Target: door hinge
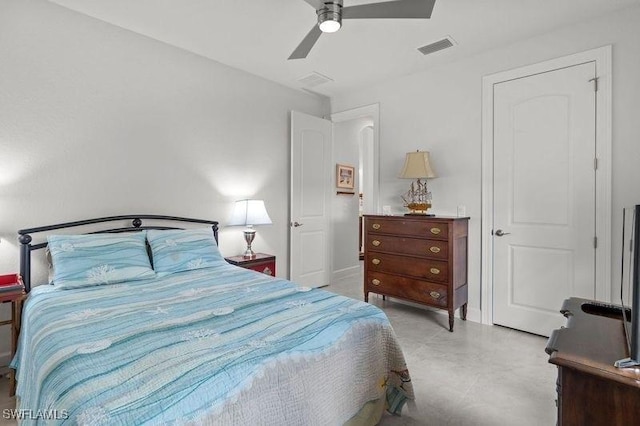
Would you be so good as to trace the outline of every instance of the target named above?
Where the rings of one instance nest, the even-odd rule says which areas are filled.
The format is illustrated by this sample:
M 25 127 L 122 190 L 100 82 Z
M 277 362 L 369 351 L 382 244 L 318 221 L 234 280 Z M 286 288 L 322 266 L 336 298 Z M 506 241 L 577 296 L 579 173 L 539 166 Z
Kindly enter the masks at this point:
M 597 92 L 598 90 L 598 85 L 599 77 L 595 77 L 591 79 L 590 78 L 589 82 L 593 81 L 594 83 L 594 91 Z
M 594 236 L 593 243 L 594 249 L 597 249 L 598 245 L 598 237 L 596 236 Z
M 598 158 L 594 158 L 594 170 L 598 170 Z

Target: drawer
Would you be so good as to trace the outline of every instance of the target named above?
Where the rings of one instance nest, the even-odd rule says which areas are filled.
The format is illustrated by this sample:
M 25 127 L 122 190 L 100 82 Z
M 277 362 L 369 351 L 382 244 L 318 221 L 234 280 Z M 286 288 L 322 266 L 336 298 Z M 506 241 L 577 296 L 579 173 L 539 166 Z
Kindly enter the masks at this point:
M 435 239 L 448 240 L 448 223 L 436 222 L 423 219 L 395 219 L 374 217 L 376 218 L 365 217 L 365 231 L 368 233 L 384 233 L 398 235 L 416 236 Z
M 262 253 L 257 253 L 254 259 L 246 259 L 241 255 L 237 256 L 227 257 L 225 259 L 228 263 L 247 269 L 256 271 L 267 275 L 274 276 L 276 275 L 276 258 L 275 256 Z
M 448 262 L 429 259 L 421 259 L 419 258 L 373 252 L 367 252 L 366 259 L 368 271 L 373 272 L 383 272 L 395 274 L 409 275 L 421 279 L 438 282 L 448 283 Z
M 419 302 L 446 308 L 448 304 L 447 286 L 414 279 L 376 272 L 370 272 L 366 279 L 366 284 L 367 290 L 376 293 L 381 293 L 386 295 L 399 297 Z
M 260 263 L 246 266 L 246 269 L 248 269 L 263 273 L 264 274 L 272 276 L 275 276 L 275 262 L 263 262 L 265 263 Z
M 415 255 L 442 260 L 448 260 L 448 243 L 444 241 L 413 238 L 400 237 L 375 234 L 371 233 L 366 240 L 367 250 L 390 252 L 401 254 Z

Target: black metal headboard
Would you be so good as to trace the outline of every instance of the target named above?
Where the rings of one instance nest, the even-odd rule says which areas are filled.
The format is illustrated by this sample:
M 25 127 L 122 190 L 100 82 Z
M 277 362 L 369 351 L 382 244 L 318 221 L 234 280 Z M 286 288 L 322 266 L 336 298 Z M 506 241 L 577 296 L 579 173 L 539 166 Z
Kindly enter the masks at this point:
M 126 220 L 132 220 L 131 226 L 118 228 L 113 228 L 88 232 L 89 234 L 98 233 L 119 233 L 153 229 L 154 230 L 181 229 L 177 227 L 152 225 L 142 226 L 142 219 L 176 222 L 204 224 L 211 225 L 216 243 L 218 242 L 218 221 L 214 221 L 180 217 L 157 215 L 124 215 L 122 216 L 112 216 L 57 224 L 19 230 L 18 232 L 19 236 L 18 240 L 21 244 L 20 261 L 20 273 L 24 282 L 26 292 L 29 292 L 31 288 L 31 252 L 37 250 L 45 248 L 48 244 L 46 241 L 38 244 L 31 244 L 32 240 L 31 234 L 55 230 L 94 224 Z

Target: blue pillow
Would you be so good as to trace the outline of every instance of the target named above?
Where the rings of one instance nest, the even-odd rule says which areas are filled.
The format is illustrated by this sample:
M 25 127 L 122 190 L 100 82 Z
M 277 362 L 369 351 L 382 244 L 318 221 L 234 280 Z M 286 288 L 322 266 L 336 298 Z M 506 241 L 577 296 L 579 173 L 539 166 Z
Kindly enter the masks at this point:
M 145 241 L 145 231 L 123 234 L 56 235 L 48 236 L 48 245 L 51 255 L 53 270 L 53 284 L 65 288 L 73 288 L 153 278 L 155 274 L 151 267 Z
M 211 228 L 198 228 L 200 229 L 177 230 L 147 230 L 147 239 L 151 248 L 153 261 L 153 267 L 158 277 L 178 272 L 213 267 L 225 261 L 220 253 Z

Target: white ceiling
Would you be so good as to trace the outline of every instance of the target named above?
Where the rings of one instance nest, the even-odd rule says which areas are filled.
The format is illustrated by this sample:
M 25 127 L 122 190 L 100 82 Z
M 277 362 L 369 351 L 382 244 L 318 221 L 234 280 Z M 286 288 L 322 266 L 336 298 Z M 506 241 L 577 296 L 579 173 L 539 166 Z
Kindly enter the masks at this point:
M 485 50 L 509 44 L 575 22 L 597 17 L 621 8 L 640 4 L 640 0 L 437 0 L 431 18 L 427 20 L 400 19 L 396 20 L 347 20 L 341 30 L 333 34 L 324 34 L 306 59 L 287 61 L 288 56 L 316 22 L 315 10 L 302 0 L 50 0 L 71 9 L 293 88 L 304 87 L 297 80 L 315 71 L 335 80 L 312 89 L 327 96 L 424 70 L 437 64 L 450 61 Z M 415 49 L 440 39 L 449 34 L 458 44 L 452 48 L 427 56 L 421 54 Z M 345 6 L 376 2 L 372 0 L 344 0 Z

